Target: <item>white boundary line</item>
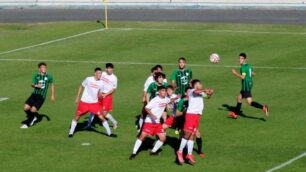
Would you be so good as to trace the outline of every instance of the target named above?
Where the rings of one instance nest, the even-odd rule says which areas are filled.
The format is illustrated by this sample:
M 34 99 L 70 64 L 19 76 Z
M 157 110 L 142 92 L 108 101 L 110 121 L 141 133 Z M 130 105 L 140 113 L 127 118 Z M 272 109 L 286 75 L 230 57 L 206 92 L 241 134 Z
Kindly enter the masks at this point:
M 41 43 L 37 44 L 24 47 L 15 49 L 2 52 L 0 52 L 0 55 L 8 54 L 13 53 L 19 51 L 25 50 L 37 47 L 50 44 L 62 41 L 73 38 L 78 37 L 89 34 L 105 30 L 103 29 L 95 29 L 97 30 L 93 30 L 91 31 L 85 32 L 78 34 L 70 36 L 57 39 Z
M 95 64 L 99 64 L 104 63 L 111 62 L 115 64 L 128 65 L 156 65 L 157 63 L 147 62 L 125 62 L 105 61 L 92 61 L 64 60 L 60 60 L 40 59 L 1 59 L 0 57 L 0 61 L 13 62 L 19 61 L 20 62 L 40 62 L 42 61 L 46 62 L 63 63 L 80 63 Z M 291 70 L 306 70 L 306 67 L 278 67 L 260 66 L 253 66 L 254 68 L 259 69 L 272 69 Z M 188 66 L 197 67 L 219 68 L 233 68 L 238 67 L 240 66 L 222 65 L 216 64 L 212 65 L 196 64 L 188 64 Z M 175 66 L 178 64 L 164 63 L 159 63 L 160 64 L 166 66 Z
M 4 101 L 10 99 L 8 98 L 0 98 L 0 101 Z
M 210 29 L 184 29 L 166 28 L 112 28 L 109 30 L 114 31 L 134 31 L 132 30 L 139 31 L 164 31 L 183 32 L 215 32 L 234 33 L 245 33 L 264 34 L 272 34 L 291 35 L 306 35 L 306 32 L 283 32 L 277 31 L 273 32 L 265 31 L 257 31 L 243 30 L 239 30 L 221 29 L 214 29 L 216 30 Z
M 107 30 L 108 31 L 163 31 L 182 32 L 216 32 L 235 33 L 246 33 L 265 34 L 273 34 L 292 35 L 306 35 L 306 32 L 276 32 L 258 31 L 238 30 L 216 30 L 194 29 L 185 29 L 165 28 L 112 28 Z M 81 36 L 101 31 L 107 31 L 104 29 L 98 29 L 94 30 L 78 34 L 53 40 L 37 44 L 19 48 L 6 51 L 0 52 L 0 55 L 8 54 L 37 47 L 54 43 Z
M 265 172 L 272 172 L 280 169 L 288 165 L 289 165 L 295 161 L 304 157 L 306 157 L 306 152 L 303 153 L 287 161 L 282 164 L 280 164 L 280 165 L 270 169 Z

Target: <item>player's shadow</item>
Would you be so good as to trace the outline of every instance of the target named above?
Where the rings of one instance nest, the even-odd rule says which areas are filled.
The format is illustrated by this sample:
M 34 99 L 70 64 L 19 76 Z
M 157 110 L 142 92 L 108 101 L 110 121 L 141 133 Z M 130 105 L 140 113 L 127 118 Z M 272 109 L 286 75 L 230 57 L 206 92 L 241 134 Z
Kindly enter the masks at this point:
M 240 112 L 236 114 L 240 117 L 251 119 L 258 120 L 265 122 L 266 120 L 265 118 L 261 117 L 262 118 L 251 116 L 249 116 L 243 113 L 243 111 L 240 111 Z M 236 106 L 235 108 L 235 106 L 231 106 L 227 104 L 222 104 L 222 107 L 224 108 L 219 108 L 219 110 L 221 110 L 230 111 L 228 112 L 233 111 L 231 112 L 235 111 Z
M 45 117 L 46 121 L 49 121 L 47 122 L 51 121 L 51 119 L 48 115 L 44 114 L 37 114 L 36 116 L 37 120 L 34 122 L 33 126 L 36 125 L 44 120 Z M 32 121 L 34 117 L 27 117 L 27 119 L 26 119 L 20 123 L 24 124 L 28 124 L 32 122 L 30 121 Z
M 89 118 L 85 119 L 86 120 L 82 122 L 78 122 L 77 126 L 74 133 L 80 132 L 84 131 L 82 132 L 94 132 L 102 135 L 109 136 L 104 132 L 98 131 L 96 128 L 99 126 L 103 128 L 104 129 L 102 125 L 102 123 L 98 118 L 94 118 L 92 122 L 91 126 L 92 127 L 86 128 L 88 119 Z M 117 136 L 115 135 L 114 135 L 115 137 Z

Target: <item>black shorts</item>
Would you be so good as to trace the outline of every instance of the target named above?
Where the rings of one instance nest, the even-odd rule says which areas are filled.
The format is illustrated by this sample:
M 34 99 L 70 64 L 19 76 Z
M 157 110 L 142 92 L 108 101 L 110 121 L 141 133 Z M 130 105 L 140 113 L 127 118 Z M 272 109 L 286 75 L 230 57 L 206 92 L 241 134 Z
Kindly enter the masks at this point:
M 44 99 L 42 95 L 36 94 L 31 94 L 31 96 L 26 100 L 25 104 L 27 104 L 32 107 L 32 106 L 36 107 L 37 110 L 39 110 L 42 106 L 44 102 Z
M 240 93 L 242 96 L 242 98 L 248 98 L 252 97 L 251 91 L 245 91 L 241 90 Z

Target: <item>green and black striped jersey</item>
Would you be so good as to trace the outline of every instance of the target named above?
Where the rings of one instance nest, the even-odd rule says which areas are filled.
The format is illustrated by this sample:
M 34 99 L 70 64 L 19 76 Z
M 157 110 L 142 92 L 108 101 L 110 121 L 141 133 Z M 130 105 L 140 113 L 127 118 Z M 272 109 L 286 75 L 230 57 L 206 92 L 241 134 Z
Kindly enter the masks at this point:
M 50 84 L 53 83 L 53 79 L 52 75 L 46 73 L 42 75 L 39 73 L 34 73 L 32 77 L 32 84 L 37 85 L 35 84 L 40 84 L 43 86 L 40 88 L 34 88 L 33 94 L 37 94 L 41 95 L 45 100 L 47 93 L 47 92 Z
M 246 77 L 241 81 L 242 85 L 242 86 L 241 90 L 244 91 L 251 91 L 253 84 L 253 78 L 252 80 L 253 76 L 253 70 L 251 66 L 252 65 L 246 64 L 242 64 L 240 70 L 240 74 Z
M 177 86 L 176 94 L 181 94 L 179 95 L 184 96 L 186 91 L 188 88 L 189 84 L 192 79 L 192 73 L 191 69 L 186 68 L 183 70 L 181 70 L 177 68 L 177 69 L 174 70 L 171 76 L 171 81 L 175 81 L 175 82 Z

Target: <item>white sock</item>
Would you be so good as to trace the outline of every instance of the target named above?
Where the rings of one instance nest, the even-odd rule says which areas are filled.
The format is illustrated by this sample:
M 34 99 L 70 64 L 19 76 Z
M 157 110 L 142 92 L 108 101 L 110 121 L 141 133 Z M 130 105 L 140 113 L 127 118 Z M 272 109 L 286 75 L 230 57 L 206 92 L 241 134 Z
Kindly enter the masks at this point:
M 90 115 L 88 119 L 87 126 L 88 127 L 90 127 L 94 119 L 94 114 L 90 113 Z
M 77 125 L 77 121 L 76 121 L 73 119 L 71 123 L 70 132 L 69 130 L 69 135 L 73 134 Z
M 179 149 L 179 152 L 183 152 L 183 149 L 186 147 L 187 141 L 185 138 L 182 138 Z
M 187 145 L 188 154 L 192 155 L 193 150 L 194 142 L 193 140 L 188 140 Z
M 109 112 L 106 116 L 106 118 L 110 120 L 113 124 L 114 125 L 116 125 L 118 123 Z
M 136 154 L 142 143 L 142 141 L 138 139 L 137 139 L 134 146 L 133 150 L 133 154 Z
M 162 147 L 163 143 L 162 141 L 158 140 L 155 144 L 154 148 L 152 150 L 153 153 L 157 152 L 159 148 L 160 149 Z
M 102 122 L 103 127 L 106 129 L 107 135 L 111 135 L 111 130 L 107 121 L 106 120 Z
M 139 125 L 139 129 L 141 129 L 144 121 L 142 117 L 140 117 L 138 124 Z

